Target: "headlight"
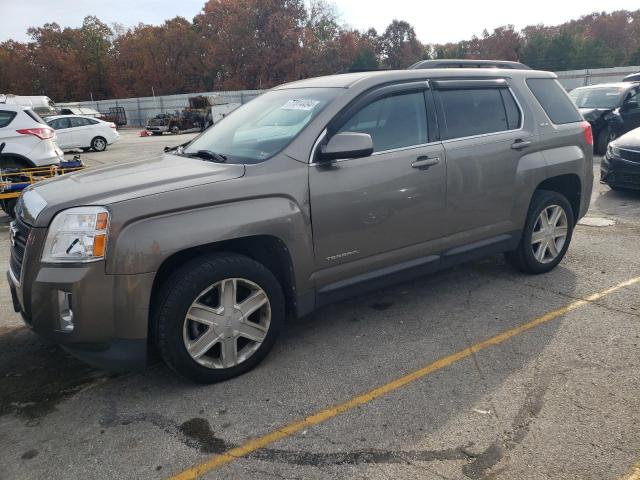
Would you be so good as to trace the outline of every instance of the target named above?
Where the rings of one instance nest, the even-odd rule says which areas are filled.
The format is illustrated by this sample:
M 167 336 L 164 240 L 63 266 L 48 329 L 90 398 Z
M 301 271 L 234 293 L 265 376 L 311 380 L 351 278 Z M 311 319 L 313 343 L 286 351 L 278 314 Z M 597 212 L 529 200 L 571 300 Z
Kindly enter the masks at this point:
M 42 258 L 43 263 L 89 262 L 104 258 L 106 246 L 109 222 L 109 213 L 104 207 L 76 207 L 61 212 L 55 216 L 48 231 Z
M 608 153 L 610 157 L 620 157 L 621 151 L 620 153 L 620 149 L 610 144 L 608 147 Z

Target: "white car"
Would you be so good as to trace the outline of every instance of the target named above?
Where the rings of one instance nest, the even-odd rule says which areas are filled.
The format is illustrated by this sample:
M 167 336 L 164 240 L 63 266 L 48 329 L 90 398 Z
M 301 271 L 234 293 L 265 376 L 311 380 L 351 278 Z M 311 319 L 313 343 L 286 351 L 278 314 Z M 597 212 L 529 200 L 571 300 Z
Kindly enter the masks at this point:
M 102 120 L 85 116 L 73 115 L 62 115 L 47 117 L 46 122 L 56 131 L 58 144 L 62 150 L 66 151 L 80 148 L 84 150 L 104 151 L 109 145 L 118 140 L 119 136 L 114 123 L 102 121 Z
M 59 163 L 63 158 L 63 153 L 55 142 L 56 134 L 54 130 L 48 126 L 42 118 L 30 108 L 22 106 L 3 103 L 0 98 L 0 144 L 5 144 L 0 161 L 0 168 L 23 168 L 45 166 Z

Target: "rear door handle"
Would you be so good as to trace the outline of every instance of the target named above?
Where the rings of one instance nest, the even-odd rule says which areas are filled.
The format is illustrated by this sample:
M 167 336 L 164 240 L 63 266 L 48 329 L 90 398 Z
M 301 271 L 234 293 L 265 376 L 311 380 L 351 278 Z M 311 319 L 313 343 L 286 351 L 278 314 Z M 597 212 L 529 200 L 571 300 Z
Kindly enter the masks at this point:
M 528 147 L 531 146 L 532 142 L 519 139 L 518 138 L 511 146 L 512 149 L 516 150 L 520 150 Z
M 411 165 L 414 169 L 415 168 L 423 170 L 427 169 L 432 166 L 436 165 L 440 162 L 440 158 L 438 157 L 419 156 Z

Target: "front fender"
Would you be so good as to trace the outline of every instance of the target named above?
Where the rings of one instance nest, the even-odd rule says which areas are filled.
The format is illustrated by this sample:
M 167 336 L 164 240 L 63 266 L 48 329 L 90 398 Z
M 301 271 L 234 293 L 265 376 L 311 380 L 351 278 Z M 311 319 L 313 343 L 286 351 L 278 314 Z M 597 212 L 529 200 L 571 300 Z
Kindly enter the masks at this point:
M 269 197 L 244 200 L 207 206 L 200 208 L 173 212 L 140 219 L 127 224 L 118 233 L 117 237 L 108 248 L 107 273 L 118 274 L 134 274 L 155 272 L 166 259 L 179 251 L 223 241 L 259 235 L 268 235 L 280 239 L 287 247 L 293 261 L 294 273 L 299 289 L 309 288 L 305 283 L 311 275 L 313 253 L 310 223 L 295 201 L 286 197 Z

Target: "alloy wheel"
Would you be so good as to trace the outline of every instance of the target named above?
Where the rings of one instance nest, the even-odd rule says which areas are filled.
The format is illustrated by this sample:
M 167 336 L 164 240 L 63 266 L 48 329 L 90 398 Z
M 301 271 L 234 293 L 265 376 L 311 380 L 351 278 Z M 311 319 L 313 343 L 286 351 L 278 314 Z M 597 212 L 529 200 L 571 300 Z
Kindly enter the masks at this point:
M 563 208 L 557 205 L 551 205 L 544 208 L 540 213 L 535 223 L 531 238 L 531 244 L 534 256 L 537 261 L 541 263 L 549 263 L 555 260 L 563 249 L 568 233 L 568 223 L 566 214 Z
M 256 352 L 267 336 L 271 320 L 271 309 L 268 295 L 256 284 L 243 278 L 229 278 L 215 283 L 204 290 L 198 295 L 187 312 L 183 326 L 183 339 L 185 348 L 192 359 L 202 366 L 213 369 L 231 368 L 244 362 Z

